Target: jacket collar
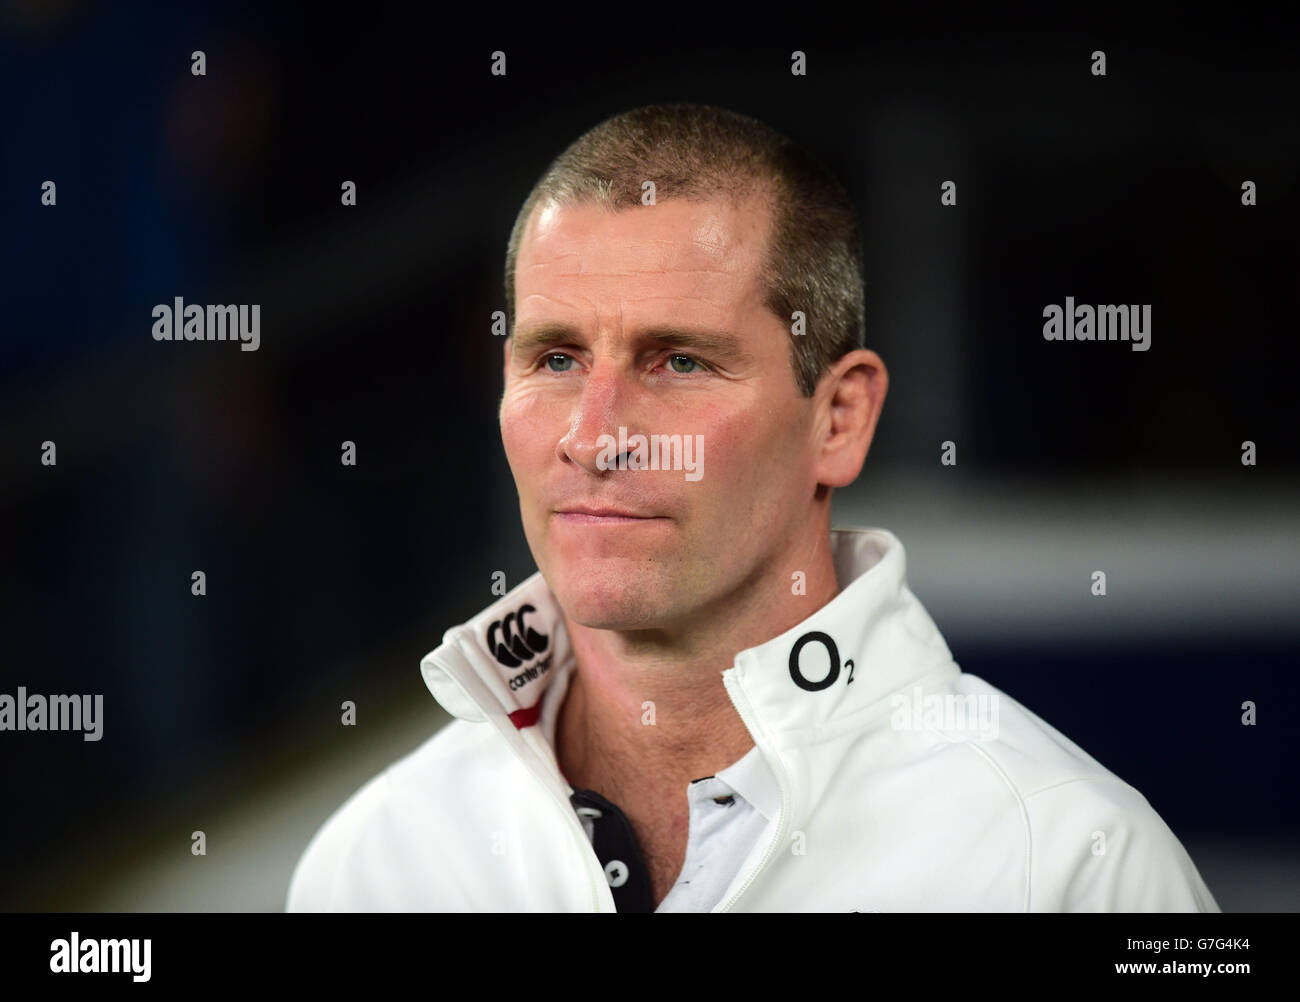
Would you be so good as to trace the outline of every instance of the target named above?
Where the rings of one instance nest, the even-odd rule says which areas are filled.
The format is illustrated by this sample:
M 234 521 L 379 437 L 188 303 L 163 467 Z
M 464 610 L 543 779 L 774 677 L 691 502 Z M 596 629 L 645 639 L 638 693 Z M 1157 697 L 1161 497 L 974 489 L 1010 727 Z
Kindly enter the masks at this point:
M 734 665 L 721 672 L 730 692 L 737 689 L 751 711 L 746 721 L 757 744 L 769 748 L 768 763 L 792 776 L 797 807 L 808 808 L 829 776 L 826 761 L 812 767 L 805 761 L 811 751 L 824 757 L 843 745 L 831 739 L 862 728 L 891 711 L 890 697 L 924 676 L 959 672 L 943 639 L 923 607 L 907 587 L 904 549 L 898 539 L 885 529 L 832 529 L 832 553 L 840 593 L 793 628 L 761 644 L 736 653 Z M 466 721 L 491 721 L 543 782 L 567 800 L 568 786 L 558 768 L 553 747 L 555 715 L 575 664 L 561 609 L 539 571 L 462 625 L 447 630 L 442 644 L 421 660 L 422 675 L 433 697 L 453 716 Z

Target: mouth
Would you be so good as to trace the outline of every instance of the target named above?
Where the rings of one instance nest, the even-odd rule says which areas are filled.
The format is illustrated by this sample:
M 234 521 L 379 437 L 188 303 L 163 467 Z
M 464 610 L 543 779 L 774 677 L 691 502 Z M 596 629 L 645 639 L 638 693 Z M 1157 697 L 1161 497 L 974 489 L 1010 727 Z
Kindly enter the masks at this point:
M 576 505 L 566 509 L 557 509 L 553 514 L 562 521 L 577 524 L 600 525 L 644 523 L 659 520 L 663 516 L 644 515 L 613 507 Z

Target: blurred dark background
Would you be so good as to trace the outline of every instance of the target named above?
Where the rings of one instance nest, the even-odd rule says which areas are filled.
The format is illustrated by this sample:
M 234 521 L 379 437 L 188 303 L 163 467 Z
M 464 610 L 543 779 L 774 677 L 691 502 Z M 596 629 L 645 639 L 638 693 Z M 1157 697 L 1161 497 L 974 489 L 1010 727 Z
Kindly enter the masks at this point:
M 446 721 L 419 677 L 418 661 L 452 627 L 488 603 L 495 569 L 513 586 L 533 571 L 497 429 L 503 253 L 515 212 L 552 156 L 603 117 L 643 103 L 690 99 L 753 114 L 801 142 L 842 179 L 863 214 L 869 343 L 888 363 L 892 387 L 863 477 L 836 497 L 836 523 L 886 526 L 907 546 L 910 579 L 962 666 L 1003 688 L 1142 791 L 1185 843 L 1224 910 L 1295 910 L 1300 902 L 1300 810 L 1296 779 L 1300 578 L 1300 442 L 1295 418 L 1300 206 L 1297 60 L 1290 38 L 1258 29 L 1135 31 L 1123 20 L 1068 32 L 784 24 L 582 29 L 450 28 L 441 16 L 235 3 L 4 3 L 0 44 L 0 206 L 4 323 L 0 344 L 0 692 L 103 693 L 104 736 L 92 743 L 75 733 L 0 733 L 0 909 L 278 910 L 294 863 L 317 826 L 363 782 Z M 151 308 L 179 295 L 191 303 L 261 303 L 261 348 L 153 341 Z M 1152 346 L 1044 342 L 1042 308 L 1069 296 L 1079 303 L 1151 303 Z M 357 702 L 358 726 L 339 725 L 342 700 Z M 808 76 L 789 74 L 792 50 L 807 52 Z M 342 440 L 357 442 L 357 466 L 339 464 Z M 1095 569 L 1109 576 L 1104 600 L 1088 592 Z M 40 465 L 42 441 L 57 442 L 58 466 Z M 507 76 L 488 73 L 494 49 L 507 52 Z M 207 572 L 207 597 L 190 595 L 193 570 Z M 957 443 L 957 466 L 939 465 L 942 441 Z M 1107 76 L 1090 75 L 1092 50 L 1106 51 Z M 944 180 L 957 181 L 958 205 L 939 204 Z M 357 206 L 340 205 L 342 181 L 357 183 Z M 1241 205 L 1242 181 L 1257 183 L 1258 206 Z M 57 206 L 40 205 L 43 181 L 57 182 Z M 1258 466 L 1241 465 L 1242 441 L 1256 442 Z M 207 856 L 190 855 L 194 830 L 207 833 Z M 205 51 L 207 75 L 190 75 L 194 49 Z M 1241 725 L 1243 701 L 1257 704 L 1257 725 Z

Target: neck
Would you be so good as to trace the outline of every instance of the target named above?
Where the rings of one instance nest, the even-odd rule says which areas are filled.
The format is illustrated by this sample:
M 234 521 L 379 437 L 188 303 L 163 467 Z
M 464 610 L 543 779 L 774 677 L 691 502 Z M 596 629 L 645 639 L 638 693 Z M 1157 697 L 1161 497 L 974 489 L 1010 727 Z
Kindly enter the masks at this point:
M 720 673 L 731 666 L 738 651 L 761 644 L 809 617 L 838 594 L 828 532 L 823 532 L 772 564 L 757 578 L 715 604 L 707 616 L 694 617 L 695 623 L 678 629 L 622 631 L 587 628 L 566 619 L 576 663 L 557 722 L 556 753 L 565 776 L 574 786 L 596 790 L 613 800 L 652 795 L 651 790 L 675 797 L 692 779 L 712 775 L 734 763 L 755 745 L 727 693 Z M 795 569 L 805 573 L 806 594 L 791 594 Z

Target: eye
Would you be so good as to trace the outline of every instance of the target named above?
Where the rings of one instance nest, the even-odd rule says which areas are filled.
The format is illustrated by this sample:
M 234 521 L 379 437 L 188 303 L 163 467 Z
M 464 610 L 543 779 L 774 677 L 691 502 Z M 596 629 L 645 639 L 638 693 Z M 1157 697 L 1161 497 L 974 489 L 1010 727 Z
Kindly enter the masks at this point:
M 689 356 L 681 354 L 677 354 L 670 357 L 670 365 L 673 369 L 673 371 L 685 374 L 696 370 L 702 368 L 701 364 Z M 678 361 L 686 363 L 689 368 L 682 368 L 677 365 Z
M 569 366 L 573 361 L 572 357 L 562 353 L 550 353 L 546 359 L 546 365 L 551 371 L 558 372 L 562 372 L 569 371 Z M 554 363 L 558 360 L 565 364 L 557 367 Z

